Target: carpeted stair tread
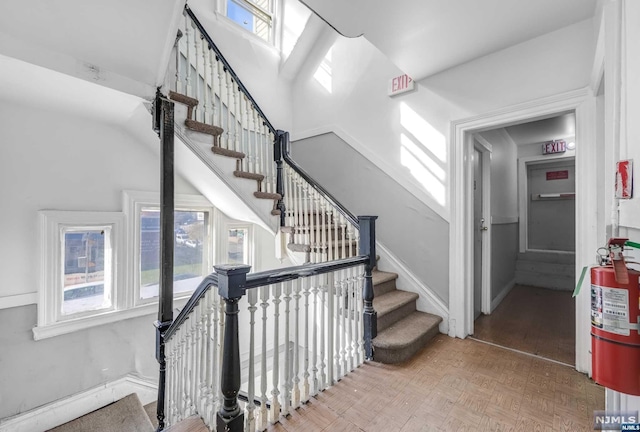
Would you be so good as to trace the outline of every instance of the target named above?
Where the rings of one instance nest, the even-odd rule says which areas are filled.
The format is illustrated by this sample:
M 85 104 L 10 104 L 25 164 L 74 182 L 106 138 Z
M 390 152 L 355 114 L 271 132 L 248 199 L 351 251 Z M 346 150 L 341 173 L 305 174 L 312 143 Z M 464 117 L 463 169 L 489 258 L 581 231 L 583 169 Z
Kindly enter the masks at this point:
M 263 192 L 258 191 L 253 193 L 256 198 L 265 199 L 269 199 L 278 200 L 283 199 L 281 195 L 277 193 Z
M 307 253 L 311 251 L 311 247 L 309 245 L 303 244 L 289 243 L 288 245 L 287 243 L 287 248 L 293 252 L 302 252 Z
M 418 294 L 410 292 L 398 290 L 395 290 L 375 298 L 373 301 L 373 306 L 377 313 L 379 319 L 386 315 L 403 306 L 414 302 L 414 310 L 415 308 L 415 301 L 419 298 Z
M 375 361 L 383 363 L 397 363 L 405 361 L 409 359 L 417 352 L 425 346 L 435 335 L 439 333 L 439 324 L 443 318 L 434 315 L 417 311 L 415 311 L 405 318 L 395 323 L 387 329 L 378 332 L 377 336 L 373 341 Z
M 157 419 L 157 400 L 146 405 L 144 405 L 144 409 L 147 414 L 149 417 L 154 429 L 157 429 L 158 424 Z
M 271 215 L 275 216 L 279 216 L 281 213 L 282 212 L 278 209 L 272 209 L 271 211 Z
M 233 172 L 233 173 L 235 177 L 254 180 L 259 181 L 263 181 L 264 179 L 264 175 L 260 174 L 243 171 L 239 171 L 237 170 Z
M 209 430 L 202 419 L 198 415 L 194 415 L 183 420 L 167 428 L 163 429 L 163 432 L 209 432 Z
M 213 146 L 211 149 L 214 154 L 220 155 L 233 158 L 240 159 L 244 159 L 247 155 L 244 153 L 228 149 L 222 148 L 217 146 Z
M 145 410 L 136 394 L 130 394 L 122 399 L 95 411 L 52 429 L 48 432 L 82 432 L 86 431 L 97 432 L 138 432 L 142 431 L 153 432 L 154 428 Z
M 174 101 L 180 103 L 181 103 L 190 107 L 197 106 L 200 102 L 196 99 L 183 94 L 172 91 L 170 91 L 169 94 L 169 98 Z
M 222 134 L 223 130 L 222 128 L 193 120 L 191 119 L 185 119 L 185 126 L 190 129 L 197 132 L 208 134 L 214 136 L 218 136 Z
M 398 278 L 398 274 L 396 273 L 388 272 L 377 270 L 376 270 L 372 272 L 372 274 L 373 284 L 376 285 L 384 283 L 392 280 L 396 280 Z

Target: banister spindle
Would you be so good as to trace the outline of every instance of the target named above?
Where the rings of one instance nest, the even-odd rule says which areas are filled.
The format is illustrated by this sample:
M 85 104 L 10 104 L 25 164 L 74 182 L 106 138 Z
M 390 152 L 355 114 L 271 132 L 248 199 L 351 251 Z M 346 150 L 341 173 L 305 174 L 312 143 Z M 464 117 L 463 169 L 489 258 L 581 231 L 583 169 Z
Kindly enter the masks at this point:
M 250 318 L 249 323 L 250 327 L 249 342 L 249 356 L 248 383 L 247 392 L 248 402 L 246 408 L 247 413 L 245 431 L 250 432 L 254 432 L 256 427 L 255 410 L 255 357 L 255 313 L 257 309 L 256 305 L 258 298 L 258 289 L 251 289 L 247 294 L 249 306 Z
M 192 84 L 192 65 L 191 67 L 192 61 L 191 51 L 192 39 L 194 30 L 193 25 L 189 17 L 185 15 L 185 27 L 186 67 L 185 75 L 186 87 L 185 91 L 187 96 L 193 97 Z
M 229 72 L 225 68 L 226 100 L 226 114 L 224 130 L 223 134 L 225 137 L 225 148 L 229 149 L 233 149 L 234 142 L 231 133 L 232 115 L 233 91 L 232 78 Z
M 349 372 L 348 365 L 348 346 L 349 342 L 348 335 L 348 330 L 350 327 L 350 321 L 348 321 L 349 309 L 349 295 L 347 270 L 343 270 L 338 273 L 340 273 L 340 280 L 338 283 L 340 286 L 341 294 L 338 298 L 339 306 L 341 309 L 340 320 L 341 318 L 341 329 L 340 333 L 341 337 L 340 353 L 342 371 L 340 378 Z
M 194 29 L 194 51 L 195 69 L 194 98 L 200 101 L 203 99 L 200 93 L 200 69 L 199 65 L 200 53 L 200 47 L 202 40 L 202 36 L 198 29 Z M 202 113 L 202 108 L 197 105 L 193 107 L 194 117 L 195 121 L 203 121 L 201 113 Z
M 246 265 L 225 265 L 214 267 L 219 276 L 218 281 L 218 292 L 225 302 L 225 321 L 223 354 L 221 372 L 221 391 L 223 398 L 222 406 L 218 412 L 216 425 L 218 431 L 242 432 L 244 424 L 244 415 L 238 403 L 238 394 L 241 383 L 238 312 L 238 302 L 245 292 L 246 276 L 251 267 Z
M 208 83 L 210 74 L 208 72 L 208 68 L 209 50 L 207 42 L 203 39 L 201 43 L 201 51 L 203 67 L 202 75 L 203 79 L 203 123 L 212 124 L 210 117 L 210 96 L 209 87 Z
M 273 388 L 271 393 L 272 397 L 270 415 L 270 423 L 276 423 L 279 419 L 280 412 L 279 391 L 279 349 L 280 345 L 279 340 L 279 304 L 282 302 L 280 298 L 282 289 L 280 284 L 273 285 L 273 298 L 274 312 L 273 337 L 274 341 L 273 346 L 273 360 L 272 381 Z
M 326 388 L 326 369 L 327 365 L 325 356 L 326 354 L 325 336 L 326 330 L 326 310 L 327 312 L 326 303 L 327 282 L 326 279 L 327 275 L 320 275 L 321 284 L 319 288 L 320 300 L 320 331 L 319 354 L 320 365 L 319 366 L 319 386 L 322 391 Z
M 241 107 L 241 99 L 238 85 L 234 81 L 233 86 L 233 96 L 234 118 L 234 150 L 242 152 L 241 139 L 242 118 Z
M 300 344 L 299 337 L 300 322 L 299 313 L 299 301 L 301 296 L 300 292 L 302 280 L 298 279 L 292 282 L 293 286 L 294 310 L 294 341 L 293 364 L 293 371 L 291 404 L 294 409 L 300 405 L 299 370 L 299 348 Z M 305 321 L 308 321 L 307 316 L 305 316 Z
M 282 415 L 285 416 L 289 414 L 291 387 L 291 373 L 290 375 L 291 359 L 289 346 L 290 322 L 290 303 L 292 290 L 291 283 L 293 282 L 289 281 L 282 284 L 284 298 L 284 303 L 285 307 L 284 312 L 285 317 L 284 328 L 284 369 L 282 378 L 283 390 L 281 394 L 282 403 L 281 404 Z
M 309 312 L 310 278 L 305 276 L 302 280 L 304 300 L 304 315 L 305 319 L 304 326 L 304 352 L 303 375 L 303 382 L 301 400 L 303 402 L 308 402 L 310 394 L 309 371 L 309 355 L 310 351 L 309 338 L 309 328 L 310 316 Z
M 335 338 L 334 332 L 335 330 L 335 321 L 336 317 L 335 310 L 335 298 L 334 273 L 332 272 L 325 275 L 326 280 L 327 301 L 323 310 L 326 309 L 327 319 L 327 381 L 326 386 L 331 386 L 334 382 L 334 364 L 335 356 L 338 356 L 337 360 L 339 360 L 339 350 L 333 343 L 339 343 L 339 338 Z M 335 363 L 336 369 L 339 369 L 338 363 Z
M 313 390 L 312 395 L 316 395 L 319 391 L 318 370 L 318 332 L 317 323 L 319 322 L 318 317 L 318 294 L 319 290 L 318 283 L 318 276 L 314 276 L 312 279 L 312 284 L 311 291 L 313 298 L 313 319 L 312 321 L 314 324 L 312 328 L 312 378 Z
M 217 61 L 214 52 L 210 47 L 208 50 L 208 61 L 210 68 L 210 101 L 211 123 L 212 125 L 216 125 L 218 107 L 218 103 L 216 101 L 216 94 L 217 70 Z
M 267 388 L 267 321 L 267 313 L 270 287 L 269 285 L 260 287 L 260 306 L 262 309 L 262 316 L 261 359 L 261 401 L 259 421 L 259 430 L 262 431 L 266 429 L 268 425 L 268 410 L 267 405 L 268 401 Z
M 260 132 L 262 125 L 261 126 L 262 121 L 259 116 L 257 111 L 254 111 L 255 131 L 255 145 L 252 149 L 253 163 L 254 164 L 253 168 L 255 172 L 265 175 L 265 172 L 262 165 L 264 160 L 264 151 L 262 137 Z

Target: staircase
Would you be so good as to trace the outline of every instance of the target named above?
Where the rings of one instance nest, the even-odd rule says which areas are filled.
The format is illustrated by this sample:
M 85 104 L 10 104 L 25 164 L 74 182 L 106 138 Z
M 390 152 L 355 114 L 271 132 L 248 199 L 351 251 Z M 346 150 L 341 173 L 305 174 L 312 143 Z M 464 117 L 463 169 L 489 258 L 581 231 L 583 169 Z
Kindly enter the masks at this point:
M 525 253 L 519 253 L 516 262 L 516 284 L 566 291 L 573 291 L 575 284 L 575 255 L 568 253 L 560 253 L 536 251 L 529 251 Z
M 396 289 L 396 281 L 398 277 L 396 273 L 373 270 L 374 292 L 375 296 L 373 303 L 378 315 L 378 335 L 373 341 L 375 361 L 383 363 L 400 363 L 408 360 L 428 343 L 433 337 L 439 333 L 439 324 L 443 319 L 438 316 L 416 310 L 416 302 L 418 298 L 418 294 Z

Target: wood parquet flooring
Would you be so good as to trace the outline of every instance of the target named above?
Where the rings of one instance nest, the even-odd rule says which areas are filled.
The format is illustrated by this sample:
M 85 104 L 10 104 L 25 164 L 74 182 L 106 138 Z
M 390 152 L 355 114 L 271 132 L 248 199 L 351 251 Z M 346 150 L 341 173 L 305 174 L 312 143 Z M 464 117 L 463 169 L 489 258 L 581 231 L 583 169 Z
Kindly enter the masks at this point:
M 473 337 L 482 340 L 565 363 L 571 365 L 575 365 L 575 303 L 571 292 L 553 290 L 527 286 L 516 285 L 491 315 L 482 315 L 475 321 Z
M 268 431 L 309 432 L 399 431 L 404 432 L 448 431 L 568 431 L 575 432 L 592 430 L 593 410 L 604 409 L 604 389 L 570 367 L 551 362 L 468 339 L 462 340 L 439 335 L 410 361 L 396 365 L 368 362 L 345 377 L 338 383 L 318 395 L 279 423 L 271 426 Z

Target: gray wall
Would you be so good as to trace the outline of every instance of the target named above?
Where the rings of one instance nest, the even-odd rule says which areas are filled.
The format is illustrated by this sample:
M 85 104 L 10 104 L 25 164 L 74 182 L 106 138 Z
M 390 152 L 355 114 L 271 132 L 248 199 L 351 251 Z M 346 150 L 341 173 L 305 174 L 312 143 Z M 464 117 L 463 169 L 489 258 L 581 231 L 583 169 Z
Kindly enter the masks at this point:
M 492 227 L 491 237 L 492 241 L 491 246 L 491 299 L 493 300 L 504 291 L 515 278 L 516 267 L 516 263 L 518 252 L 518 247 L 519 223 L 510 223 L 508 224 L 493 224 Z
M 11 416 L 116 379 L 131 373 L 149 379 L 157 379 L 158 366 L 154 358 L 155 332 L 153 324 L 155 316 L 150 315 L 37 341 L 33 339 L 32 329 L 36 324 L 36 305 L 25 306 L 0 310 L 0 359 L 0 418 Z
M 448 271 L 449 224 L 426 205 L 411 194 L 407 190 L 332 132 L 292 143 L 292 158 L 307 172 L 355 215 L 377 215 L 377 238 L 423 282 L 433 290 L 444 303 L 448 304 Z

